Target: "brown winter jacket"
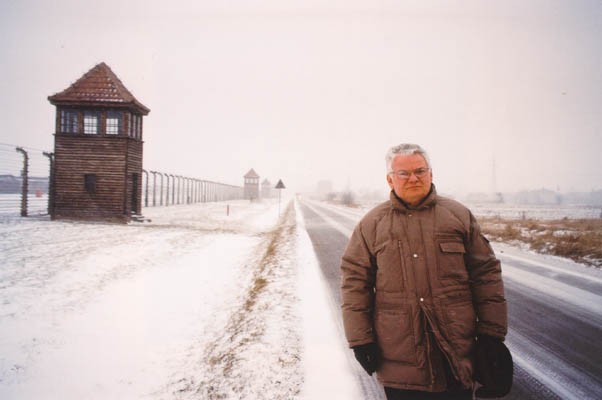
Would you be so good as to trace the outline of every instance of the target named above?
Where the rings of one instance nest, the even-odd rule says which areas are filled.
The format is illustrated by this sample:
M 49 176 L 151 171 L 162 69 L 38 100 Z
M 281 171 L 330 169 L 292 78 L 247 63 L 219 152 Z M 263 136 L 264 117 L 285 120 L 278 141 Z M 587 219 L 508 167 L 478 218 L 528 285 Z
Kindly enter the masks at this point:
M 451 367 L 454 378 L 467 388 L 473 387 L 473 352 L 476 334 L 484 334 L 504 339 L 507 331 L 507 312 L 500 265 L 471 212 L 458 202 L 437 195 L 433 184 L 431 192 L 423 202 L 415 208 L 409 207 L 392 192 L 389 200 L 368 212 L 355 228 L 342 259 L 342 309 L 346 336 L 350 347 L 376 341 L 381 351 L 381 361 L 377 370 L 378 379 L 384 386 L 423 391 L 446 391 L 445 381 L 437 377 L 443 374 L 442 363 L 433 362 L 433 346 L 437 346 Z

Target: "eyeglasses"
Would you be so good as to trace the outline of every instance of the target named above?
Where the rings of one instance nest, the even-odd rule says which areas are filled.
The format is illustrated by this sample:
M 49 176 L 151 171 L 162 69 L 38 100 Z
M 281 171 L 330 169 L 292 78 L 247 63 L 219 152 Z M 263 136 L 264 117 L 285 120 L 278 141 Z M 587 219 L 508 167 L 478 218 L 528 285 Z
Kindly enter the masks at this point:
M 391 175 L 395 175 L 398 179 L 402 180 L 406 180 L 410 178 L 412 174 L 416 176 L 419 179 L 426 177 L 430 170 L 430 168 L 428 168 L 422 167 L 424 168 L 419 168 L 412 171 L 400 170 L 394 172 L 390 172 Z

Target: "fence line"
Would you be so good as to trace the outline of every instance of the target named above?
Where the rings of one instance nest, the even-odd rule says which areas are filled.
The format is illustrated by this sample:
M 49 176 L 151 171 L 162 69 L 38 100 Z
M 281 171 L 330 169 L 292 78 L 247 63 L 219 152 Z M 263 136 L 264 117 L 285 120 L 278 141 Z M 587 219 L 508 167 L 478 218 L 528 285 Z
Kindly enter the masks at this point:
M 54 154 L 42 150 L 8 144 L 0 143 L 0 216 L 23 216 L 48 215 L 52 207 L 51 185 L 54 161 Z M 143 179 L 142 186 L 143 206 L 147 207 L 158 206 L 166 206 L 243 199 L 244 195 L 243 187 L 196 178 L 143 169 Z
M 24 216 L 48 214 L 48 201 L 49 177 L 51 165 L 51 154 L 41 150 L 0 143 L 0 215 L 19 215 Z
M 143 206 L 147 207 L 166 206 L 184 204 L 189 204 L 243 199 L 244 193 L 243 187 L 206 180 L 161 172 L 143 169 Z

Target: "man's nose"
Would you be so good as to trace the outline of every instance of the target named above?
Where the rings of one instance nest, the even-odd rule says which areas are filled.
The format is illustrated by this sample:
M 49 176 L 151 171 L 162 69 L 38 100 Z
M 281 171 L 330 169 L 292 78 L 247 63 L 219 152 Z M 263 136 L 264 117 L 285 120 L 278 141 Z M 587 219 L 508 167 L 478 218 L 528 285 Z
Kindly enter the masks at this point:
M 415 173 L 413 172 L 412 172 L 408 179 L 408 181 L 413 182 L 417 181 L 418 179 Z

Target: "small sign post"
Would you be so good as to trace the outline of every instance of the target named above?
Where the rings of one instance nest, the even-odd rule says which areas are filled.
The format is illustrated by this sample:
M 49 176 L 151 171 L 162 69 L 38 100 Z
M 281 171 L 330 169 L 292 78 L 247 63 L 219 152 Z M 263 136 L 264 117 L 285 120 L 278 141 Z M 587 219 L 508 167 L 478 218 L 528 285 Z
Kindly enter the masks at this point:
M 280 211 L 281 193 L 281 189 L 284 189 L 285 187 L 285 186 L 280 178 L 275 187 L 277 190 L 278 188 L 279 196 L 279 217 L 280 215 Z

